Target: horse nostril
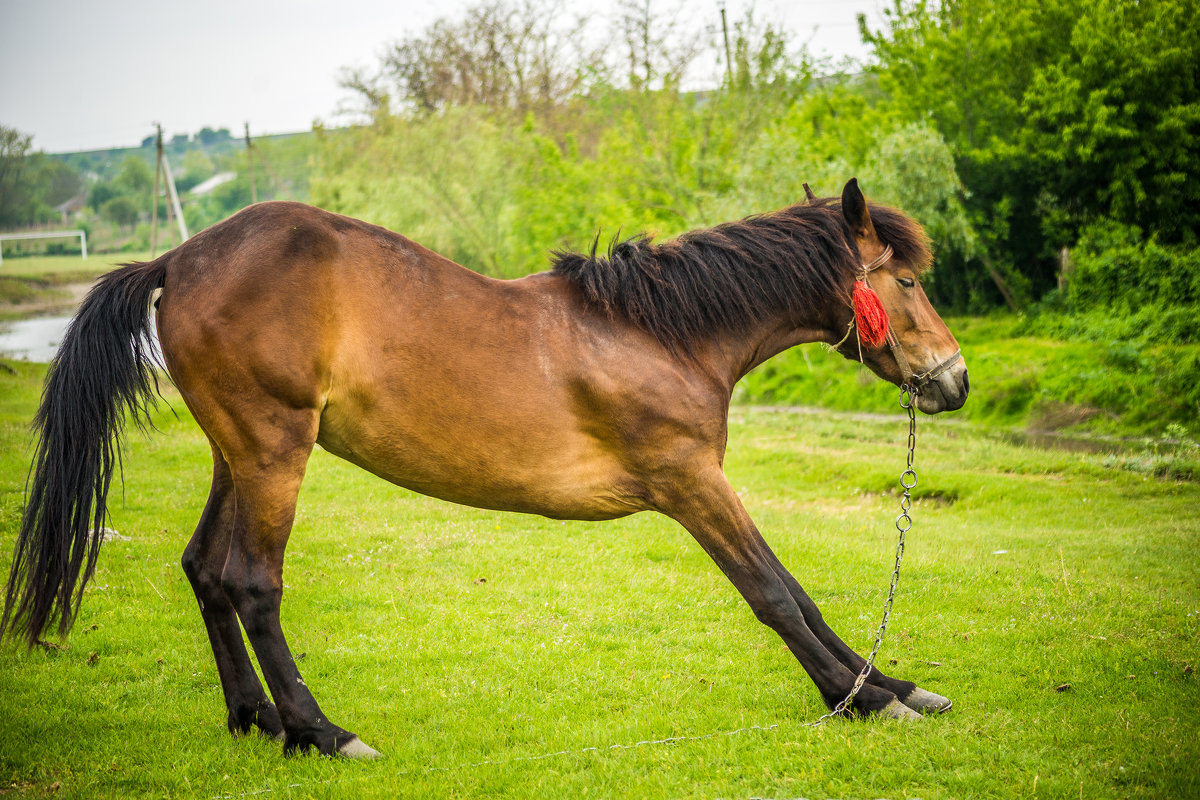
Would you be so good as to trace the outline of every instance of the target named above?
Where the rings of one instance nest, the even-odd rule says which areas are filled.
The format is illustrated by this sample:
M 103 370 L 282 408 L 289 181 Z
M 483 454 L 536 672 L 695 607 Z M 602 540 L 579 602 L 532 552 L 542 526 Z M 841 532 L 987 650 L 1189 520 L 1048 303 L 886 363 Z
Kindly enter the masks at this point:
M 962 381 L 963 390 L 964 394 L 969 393 L 969 380 L 967 371 L 964 370 Z

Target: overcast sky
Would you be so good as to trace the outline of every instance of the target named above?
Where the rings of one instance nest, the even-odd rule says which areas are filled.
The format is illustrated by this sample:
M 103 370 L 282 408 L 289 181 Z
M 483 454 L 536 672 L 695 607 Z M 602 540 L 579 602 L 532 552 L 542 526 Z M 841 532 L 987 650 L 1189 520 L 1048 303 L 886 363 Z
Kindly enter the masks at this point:
M 372 66 L 386 43 L 423 30 L 439 16 L 454 16 L 474 0 L 339 0 L 330 3 L 313 0 L 206 0 L 194 4 L 175 0 L 0 0 L 0 123 L 33 135 L 35 149 L 57 152 L 137 145 L 161 121 L 165 134 L 194 133 L 203 127 L 226 127 L 238 134 L 247 121 L 254 135 L 308 130 L 316 119 L 337 125 L 336 112 L 348 95 L 336 83 L 342 66 Z M 727 14 L 736 20 L 752 5 L 758 17 L 782 23 L 797 41 L 809 41 L 813 55 L 866 57 L 857 32 L 856 14 L 863 11 L 877 28 L 881 17 L 881 0 L 727 0 Z M 616 3 L 599 0 L 563 0 L 569 13 L 593 13 L 606 25 Z M 686 0 L 686 14 L 719 22 L 718 0 Z M 678 7 L 680 0 L 656 2 L 664 9 Z

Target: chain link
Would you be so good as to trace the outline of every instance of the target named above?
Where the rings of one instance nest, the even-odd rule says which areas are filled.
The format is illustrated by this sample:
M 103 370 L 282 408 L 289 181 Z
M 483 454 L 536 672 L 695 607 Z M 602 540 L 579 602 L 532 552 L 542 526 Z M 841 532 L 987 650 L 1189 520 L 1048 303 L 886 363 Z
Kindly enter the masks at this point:
M 894 567 L 880 625 L 877 632 L 874 643 L 865 663 L 848 695 L 830 711 L 813 722 L 812 726 L 819 725 L 831 718 L 843 715 L 863 686 L 872 670 L 885 634 L 898 584 L 901 563 L 905 547 L 905 538 L 912 525 L 912 519 L 909 513 L 911 505 L 911 491 L 917 484 L 917 475 L 913 466 L 915 453 L 916 435 L 915 401 L 917 393 L 906 384 L 901 386 L 900 397 L 900 406 L 906 410 L 909 418 L 907 462 L 899 480 L 902 491 L 900 503 L 901 513 L 897 516 L 895 524 L 899 534 L 896 547 Z

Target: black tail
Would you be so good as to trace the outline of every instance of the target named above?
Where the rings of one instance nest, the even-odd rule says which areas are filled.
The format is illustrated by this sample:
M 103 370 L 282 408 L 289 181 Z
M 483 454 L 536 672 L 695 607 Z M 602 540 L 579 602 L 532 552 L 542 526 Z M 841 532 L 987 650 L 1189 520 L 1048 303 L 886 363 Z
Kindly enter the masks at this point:
M 32 425 L 39 438 L 8 584 L 0 637 L 6 632 L 23 637 L 31 647 L 57 619 L 58 636 L 65 635 L 72 623 L 98 555 L 106 513 L 105 502 L 114 468 L 120 465 L 119 439 L 127 416 L 144 429 L 157 396 L 149 303 L 154 290 L 164 284 L 165 258 L 153 262 L 127 265 L 104 276 L 86 297 L 72 322 L 48 371 L 39 409 Z

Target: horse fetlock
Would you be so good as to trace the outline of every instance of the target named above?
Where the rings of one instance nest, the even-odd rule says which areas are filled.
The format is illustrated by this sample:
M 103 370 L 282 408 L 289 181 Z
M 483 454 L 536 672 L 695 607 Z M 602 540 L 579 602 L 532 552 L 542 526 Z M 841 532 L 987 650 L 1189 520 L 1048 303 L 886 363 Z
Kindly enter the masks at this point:
M 250 733 L 252 728 L 256 727 L 263 733 L 274 738 L 279 738 L 285 731 L 278 710 L 274 704 L 264 698 L 254 703 L 246 703 L 240 704 L 236 707 L 230 707 L 227 726 L 231 734 L 236 736 Z
M 877 714 L 883 714 L 885 710 L 900 702 L 892 692 L 869 684 L 864 684 L 855 697 L 848 710 L 850 715 L 857 717 L 867 717 Z

